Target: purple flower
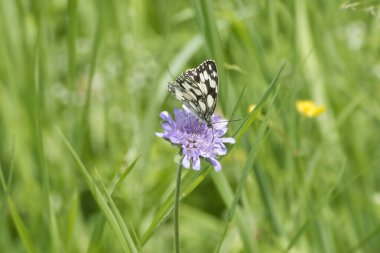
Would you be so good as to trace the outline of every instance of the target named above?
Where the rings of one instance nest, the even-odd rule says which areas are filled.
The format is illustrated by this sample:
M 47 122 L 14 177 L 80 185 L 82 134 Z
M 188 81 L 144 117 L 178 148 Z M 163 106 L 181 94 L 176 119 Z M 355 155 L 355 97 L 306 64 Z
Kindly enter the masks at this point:
M 175 121 L 169 113 L 165 111 L 160 113 L 160 117 L 164 120 L 162 127 L 165 131 L 162 133 L 156 133 L 156 135 L 165 139 L 174 145 L 180 147 L 183 155 L 182 165 L 186 168 L 189 168 L 191 164 L 194 170 L 200 170 L 200 158 L 204 158 L 211 163 L 216 171 L 221 171 L 221 165 L 217 159 L 220 155 L 226 155 L 227 151 L 224 143 L 235 143 L 234 138 L 221 138 L 227 131 L 227 121 L 222 120 L 221 116 L 212 116 L 212 126 L 208 127 L 206 123 L 200 122 L 196 116 L 187 108 L 183 105 L 183 109 L 174 109 Z

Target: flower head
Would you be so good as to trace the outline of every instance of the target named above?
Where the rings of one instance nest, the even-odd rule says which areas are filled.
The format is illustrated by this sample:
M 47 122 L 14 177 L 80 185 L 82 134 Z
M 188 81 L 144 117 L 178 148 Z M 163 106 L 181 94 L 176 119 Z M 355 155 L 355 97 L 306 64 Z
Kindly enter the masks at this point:
M 308 117 L 315 117 L 319 115 L 325 111 L 325 106 L 321 105 L 322 106 L 318 106 L 313 102 L 315 101 L 307 100 L 300 100 L 296 102 L 296 107 L 299 113 Z
M 227 121 L 220 121 L 222 120 L 221 116 L 212 115 L 212 126 L 208 127 L 206 123 L 200 122 L 196 116 L 187 108 L 183 105 L 183 109 L 175 109 L 174 112 L 175 119 L 166 111 L 160 113 L 160 117 L 164 120 L 162 127 L 165 131 L 162 133 L 156 133 L 156 135 L 165 139 L 174 145 L 180 147 L 183 155 L 182 165 L 186 168 L 190 168 L 190 164 L 194 170 L 200 170 L 200 158 L 204 158 L 211 163 L 216 171 L 221 171 L 221 165 L 217 159 L 220 155 L 226 155 L 227 151 L 224 143 L 235 143 L 234 138 L 221 138 L 227 131 Z

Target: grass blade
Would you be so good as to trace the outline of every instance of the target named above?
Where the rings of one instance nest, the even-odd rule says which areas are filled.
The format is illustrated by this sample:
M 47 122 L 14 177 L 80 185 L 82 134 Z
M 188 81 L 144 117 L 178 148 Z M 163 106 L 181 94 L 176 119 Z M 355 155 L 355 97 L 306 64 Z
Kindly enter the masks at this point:
M 136 164 L 139 159 L 139 157 L 138 157 L 125 169 L 117 180 L 116 183 L 114 183 L 110 190 L 110 195 L 112 196 L 115 191 L 119 188 L 125 179 L 133 169 L 134 168 Z
M 107 193 L 106 195 L 104 190 L 99 189 L 95 182 L 71 145 L 62 133 L 59 131 L 60 134 L 67 148 L 68 148 L 77 164 L 78 164 L 79 170 L 85 182 L 103 213 L 110 226 L 118 239 L 120 244 L 124 251 L 129 252 L 138 252 L 137 247 L 133 241 L 129 232 L 123 225 L 124 222 L 121 222 L 121 217 L 117 210 L 116 206 L 114 205 L 113 201 L 110 201 L 110 198 Z M 111 207 L 107 204 L 110 203 Z
M 23 221 L 17 208 L 9 194 L 8 189 L 1 165 L 0 167 L 0 180 L 3 190 L 5 193 L 5 198 L 14 224 L 25 248 L 28 253 L 33 253 L 37 252 L 32 242 L 33 242 L 24 222 Z
M 234 196 L 229 198 L 230 200 L 226 204 L 232 203 L 229 209 L 227 219 L 225 226 L 225 231 L 227 230 L 230 224 L 238 206 L 238 202 L 240 198 L 244 188 L 248 175 L 257 159 L 258 155 L 265 140 L 269 133 L 267 131 L 270 117 L 272 116 L 272 112 L 274 107 L 273 103 L 276 97 L 277 92 L 273 95 L 272 104 L 269 110 L 264 119 L 263 123 L 260 128 L 259 132 L 252 146 L 248 156 L 248 159 L 245 165 L 241 174 L 240 179 L 235 192 Z M 252 241 L 250 238 L 249 233 L 239 222 L 241 218 L 241 214 L 239 214 L 238 222 L 239 230 L 243 240 L 245 251 L 252 252 L 253 248 Z M 222 196 L 225 196 L 225 198 L 232 193 L 226 194 L 226 190 L 232 187 L 228 187 L 226 182 L 223 187 L 218 187 L 219 190 Z M 217 247 L 216 252 L 219 252 L 225 236 L 227 235 L 227 232 L 224 232 L 221 238 Z
M 101 216 L 96 223 L 95 227 L 93 231 L 87 252 L 98 252 L 99 250 L 98 245 L 103 233 L 103 230 L 106 223 L 105 222 L 104 216 Z M 120 187 L 124 180 L 127 176 L 132 170 L 135 166 L 139 158 L 136 158 L 124 171 L 119 178 L 115 178 L 115 182 L 110 185 L 112 185 L 108 191 L 111 197 L 112 195 L 113 197 L 114 192 Z
M 265 92 L 263 96 L 262 96 L 252 112 L 250 113 L 239 128 L 234 134 L 234 136 L 237 142 L 238 142 L 248 129 L 250 125 L 251 125 L 266 101 L 275 88 L 277 87 L 278 79 L 286 64 L 284 63 L 272 81 L 268 88 Z
M 236 102 L 232 112 L 229 118 L 229 120 L 233 119 L 233 118 L 237 112 L 237 110 L 240 104 L 244 93 L 246 88 L 246 85 L 245 85 L 240 93 L 239 98 L 238 96 L 237 102 Z
M 228 213 L 228 221 L 231 221 L 235 211 L 238 202 L 240 198 L 247 179 L 249 173 L 253 167 L 254 164 L 257 159 L 259 153 L 268 133 L 269 120 L 272 113 L 274 107 L 273 103 L 276 97 L 277 91 L 273 97 L 272 104 L 269 109 L 268 113 L 266 114 L 263 122 L 261 126 L 258 134 L 252 146 L 248 156 L 248 159 L 244 167 L 240 177 L 239 183 L 238 183 L 233 202 L 232 203 L 230 209 Z

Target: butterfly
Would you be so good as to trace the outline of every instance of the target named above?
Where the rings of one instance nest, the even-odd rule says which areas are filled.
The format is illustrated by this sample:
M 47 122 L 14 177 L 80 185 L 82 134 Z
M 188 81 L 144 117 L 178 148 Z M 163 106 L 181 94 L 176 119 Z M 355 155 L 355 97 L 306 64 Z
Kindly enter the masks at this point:
M 172 94 L 188 108 L 202 121 L 211 126 L 212 116 L 215 110 L 218 94 L 218 74 L 216 64 L 214 60 L 206 60 L 197 67 L 192 69 L 189 69 L 184 72 L 173 81 L 168 83 L 169 92 Z

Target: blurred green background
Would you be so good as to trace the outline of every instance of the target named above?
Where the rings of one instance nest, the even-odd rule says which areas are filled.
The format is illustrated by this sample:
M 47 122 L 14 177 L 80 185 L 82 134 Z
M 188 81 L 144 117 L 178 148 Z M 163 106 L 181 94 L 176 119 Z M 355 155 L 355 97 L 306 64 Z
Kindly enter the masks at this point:
M 183 193 L 180 209 L 180 242 L 183 252 L 240 252 L 379 252 L 380 244 L 380 12 L 378 1 L 304 1 L 194 0 L 190 1 L 42 0 L 0 0 L 0 154 L 1 178 L 0 205 L 0 252 L 172 252 L 174 248 L 172 211 L 176 169 L 174 158 L 178 150 L 154 134 L 161 131 L 159 113 L 164 110 L 171 112 L 181 104 L 167 92 L 167 83 L 188 68 L 196 66 L 205 59 L 215 59 L 218 65 L 220 90 L 217 112 L 228 119 L 236 107 L 233 119 L 247 118 L 249 105 L 257 104 L 266 91 L 270 95 L 256 111 L 250 123 L 230 122 L 229 137 L 243 124 L 247 129 L 222 162 L 223 170 L 218 174 L 202 162 L 202 172 L 184 170 Z M 307 117 L 296 111 L 296 102 L 307 99 L 326 107 L 325 113 L 315 117 Z M 235 190 L 241 188 L 241 194 L 232 221 L 227 220 Z M 273 89 L 267 89 L 284 64 Z

